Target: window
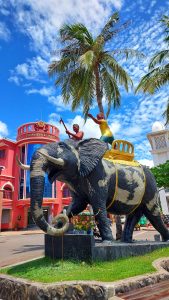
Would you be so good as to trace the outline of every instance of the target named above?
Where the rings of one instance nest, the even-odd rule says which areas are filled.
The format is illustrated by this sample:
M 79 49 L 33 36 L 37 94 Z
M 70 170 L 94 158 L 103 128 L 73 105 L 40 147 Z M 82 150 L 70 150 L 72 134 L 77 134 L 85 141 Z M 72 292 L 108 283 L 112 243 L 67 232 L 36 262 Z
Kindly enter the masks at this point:
M 24 170 L 22 169 L 20 169 L 20 186 L 19 199 L 23 199 L 24 197 Z M 20 151 L 20 159 L 23 164 L 25 163 L 25 146 L 22 146 L 21 150 Z
M 8 199 L 12 199 L 12 191 L 11 187 L 6 186 L 8 187 L 6 187 L 5 185 L 3 192 L 3 198 Z
M 32 125 L 29 125 L 28 127 L 28 131 L 32 131 Z
M 56 181 L 54 181 L 53 185 L 54 189 L 54 193 L 53 197 L 56 198 L 57 194 L 57 192 Z
M 31 198 L 30 197 L 30 171 L 25 171 L 21 169 L 20 172 L 20 182 L 19 189 L 20 187 L 19 199 Z M 23 164 L 27 164 L 30 165 L 31 159 L 34 152 L 42 146 L 42 144 L 29 144 L 27 145 L 22 147 L 21 150 L 20 155 L 20 159 Z M 56 188 L 54 188 L 53 194 L 52 191 L 52 186 L 48 179 L 47 173 L 45 176 L 44 199 L 45 198 L 52 198 L 52 196 L 56 194 Z
M 70 197 L 71 195 L 70 196 L 70 191 L 66 185 L 63 189 L 63 198 Z
M 158 136 L 160 137 L 155 137 L 155 143 L 156 149 L 162 149 L 167 147 L 166 140 L 165 141 L 165 136 Z
M 0 158 L 4 158 L 5 156 L 5 150 L 0 150 Z
M 3 209 L 2 212 L 2 224 L 6 224 L 10 222 L 10 210 L 8 209 Z

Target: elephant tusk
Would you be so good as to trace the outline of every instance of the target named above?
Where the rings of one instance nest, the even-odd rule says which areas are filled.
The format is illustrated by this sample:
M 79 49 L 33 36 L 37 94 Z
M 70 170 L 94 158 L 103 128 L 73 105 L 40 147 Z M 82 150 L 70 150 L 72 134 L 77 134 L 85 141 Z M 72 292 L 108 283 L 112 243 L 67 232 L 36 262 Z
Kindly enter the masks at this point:
M 55 164 L 60 166 L 64 166 L 64 160 L 60 158 L 53 158 L 53 157 L 48 155 L 44 149 L 40 149 L 42 150 L 37 151 L 50 161 Z
M 28 165 L 22 164 L 18 157 L 18 155 L 16 155 L 16 160 L 18 164 L 19 167 L 24 170 L 30 170 L 30 166 Z

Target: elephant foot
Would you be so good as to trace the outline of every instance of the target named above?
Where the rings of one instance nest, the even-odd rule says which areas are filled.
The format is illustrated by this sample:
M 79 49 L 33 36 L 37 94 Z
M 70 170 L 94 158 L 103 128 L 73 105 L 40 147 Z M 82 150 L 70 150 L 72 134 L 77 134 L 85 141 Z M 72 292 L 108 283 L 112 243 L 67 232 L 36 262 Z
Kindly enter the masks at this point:
M 126 239 L 122 238 L 121 241 L 121 242 L 128 243 L 133 243 L 135 241 L 131 239 Z
M 164 236 L 165 235 L 161 236 L 162 238 L 162 242 L 169 242 L 169 234 L 167 234 Z
M 116 241 L 121 241 L 122 235 L 120 234 L 121 235 L 116 234 Z
M 101 244 L 104 245 L 112 245 L 113 244 L 113 240 L 103 240 Z
M 162 242 L 169 242 L 169 239 L 162 239 Z

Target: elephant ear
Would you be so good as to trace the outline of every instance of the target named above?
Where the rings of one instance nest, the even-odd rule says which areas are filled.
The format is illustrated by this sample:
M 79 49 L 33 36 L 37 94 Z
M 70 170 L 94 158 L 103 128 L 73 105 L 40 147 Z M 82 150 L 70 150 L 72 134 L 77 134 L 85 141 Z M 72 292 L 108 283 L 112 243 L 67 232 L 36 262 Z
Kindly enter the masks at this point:
M 108 149 L 108 145 L 104 142 L 101 141 L 97 139 L 91 138 L 92 139 L 87 139 L 82 141 L 78 143 L 77 149 L 79 153 L 80 163 L 80 175 L 84 177 L 90 174 L 97 165 L 99 161 L 100 161 L 104 154 Z

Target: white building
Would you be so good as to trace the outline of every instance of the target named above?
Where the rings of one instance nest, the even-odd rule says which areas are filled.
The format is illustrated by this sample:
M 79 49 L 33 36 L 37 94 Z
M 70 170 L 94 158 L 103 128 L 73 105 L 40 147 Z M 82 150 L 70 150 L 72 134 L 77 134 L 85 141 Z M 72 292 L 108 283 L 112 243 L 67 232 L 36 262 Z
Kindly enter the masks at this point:
M 152 150 L 150 151 L 152 155 L 154 166 L 157 166 L 164 163 L 168 160 L 169 160 L 169 130 L 165 128 L 163 124 L 159 122 L 155 122 L 152 127 L 152 133 L 148 133 L 147 137 L 151 145 Z M 169 214 L 169 186 L 168 189 L 160 189 L 160 198 L 162 209 L 164 214 Z

